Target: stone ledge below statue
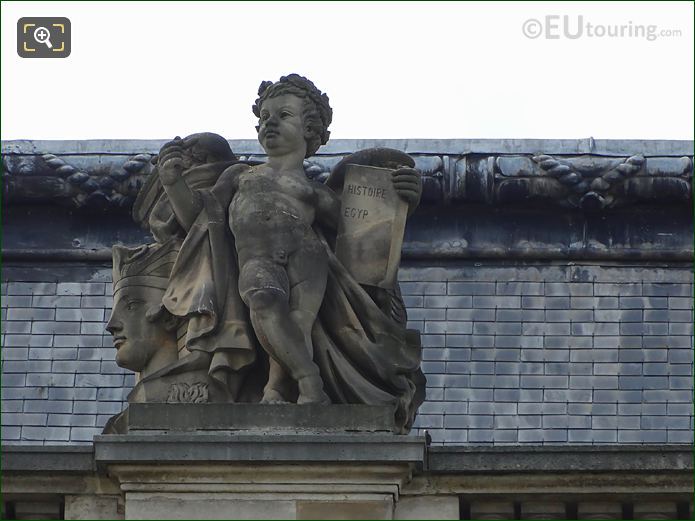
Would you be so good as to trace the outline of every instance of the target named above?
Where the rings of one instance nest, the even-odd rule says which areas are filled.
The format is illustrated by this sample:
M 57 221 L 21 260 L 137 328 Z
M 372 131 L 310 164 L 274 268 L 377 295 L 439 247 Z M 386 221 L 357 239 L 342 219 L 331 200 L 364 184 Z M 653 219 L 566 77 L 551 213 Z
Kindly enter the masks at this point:
M 278 432 L 307 433 L 373 432 L 394 433 L 395 428 L 393 408 L 389 406 L 357 405 L 285 404 L 229 404 L 211 403 L 189 404 L 145 403 L 131 403 L 123 412 L 111 419 L 104 430 L 104 434 L 187 432 L 213 431 L 218 432 L 274 433 Z
M 551 508 L 542 515 L 569 519 L 562 505 L 585 507 L 603 502 L 606 506 L 633 505 L 635 512 L 651 507 L 664 518 L 690 519 L 693 484 L 692 453 L 690 445 L 520 446 L 498 447 L 474 446 L 430 447 L 427 453 L 428 464 L 422 473 L 413 470 L 412 464 L 335 461 L 236 461 L 219 457 L 227 438 L 249 441 L 248 436 L 199 433 L 197 439 L 217 441 L 218 461 L 144 462 L 108 463 L 93 471 L 93 447 L 43 446 L 2 446 L 3 500 L 23 507 L 54 503 L 56 512 L 63 501 L 66 519 L 122 519 L 127 511 L 127 518 L 225 518 L 240 517 L 303 518 L 385 518 L 402 519 L 459 519 L 459 497 L 464 508 L 481 513 L 492 503 L 501 508 L 492 512 L 509 519 L 509 505 L 520 504 L 522 513 Z M 329 437 L 329 441 L 353 439 L 351 451 L 345 451 L 345 443 L 335 445 L 333 455 L 344 458 L 359 452 L 358 440 L 403 440 L 412 444 L 414 437 L 361 433 Z M 266 435 L 265 439 L 303 439 L 308 447 L 313 436 Z M 194 440 L 194 434 L 164 436 Z M 162 435 L 149 435 L 147 439 L 163 439 Z M 391 446 L 394 456 L 400 453 Z
M 100 435 L 94 438 L 95 459 L 98 473 L 113 478 L 125 500 L 125 519 L 260 519 L 264 518 L 309 519 L 392 519 L 401 490 L 417 469 L 422 469 L 426 459 L 426 442 L 424 437 L 398 435 L 384 432 L 299 433 L 274 431 L 268 428 L 266 433 L 206 431 L 186 432 L 156 432 Z M 303 405 L 293 409 L 305 409 Z
M 228 462 L 355 462 L 425 464 L 426 446 L 424 437 L 374 433 L 302 434 L 278 433 L 254 434 L 222 433 L 197 433 L 193 434 L 174 433 L 160 434 L 143 434 L 103 435 L 94 437 L 95 459 L 98 466 L 114 463 L 130 463 L 185 464 L 199 462 L 211 463 Z

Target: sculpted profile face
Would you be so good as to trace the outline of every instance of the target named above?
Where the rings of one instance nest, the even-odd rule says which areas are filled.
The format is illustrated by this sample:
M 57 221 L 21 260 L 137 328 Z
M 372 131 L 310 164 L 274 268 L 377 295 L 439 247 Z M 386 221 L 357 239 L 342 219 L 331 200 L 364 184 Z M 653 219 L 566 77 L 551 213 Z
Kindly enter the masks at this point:
M 113 336 L 114 346 L 117 350 L 116 361 L 119 366 L 141 373 L 146 376 L 167 364 L 176 361 L 178 352 L 176 334 L 178 320 L 166 311 L 161 302 L 168 283 L 168 277 L 178 248 L 172 248 L 172 241 L 168 243 L 136 248 L 127 248 L 115 245 L 113 250 L 114 266 L 114 302 L 111 316 L 106 328 Z
M 143 371 L 159 349 L 172 341 L 172 328 L 162 316 L 161 303 L 164 291 L 157 288 L 142 286 L 129 286 L 117 292 L 114 296 L 114 303 L 111 317 L 106 328 L 113 336 L 113 342 L 116 349 L 116 361 L 119 366 L 138 372 Z

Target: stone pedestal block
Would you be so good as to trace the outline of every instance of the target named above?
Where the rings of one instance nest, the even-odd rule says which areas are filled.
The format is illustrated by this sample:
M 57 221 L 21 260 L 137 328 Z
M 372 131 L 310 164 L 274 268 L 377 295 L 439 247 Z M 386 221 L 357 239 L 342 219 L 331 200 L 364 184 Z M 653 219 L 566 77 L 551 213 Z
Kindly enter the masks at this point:
M 393 499 L 390 495 L 368 494 L 347 495 L 340 497 L 319 494 L 291 497 L 281 494 L 179 493 L 130 493 L 126 510 L 126 519 L 393 519 Z
M 413 471 L 425 462 L 425 439 L 420 437 L 371 432 L 312 434 L 308 433 L 238 434 L 228 432 L 164 433 L 153 431 L 147 434 L 132 432 L 124 435 L 104 435 L 95 437 L 95 458 L 98 469 L 116 481 L 125 499 L 125 519 L 392 519 L 402 486 L 409 481 Z
M 233 404 L 211 403 L 131 403 L 120 415 L 116 432 L 120 434 L 130 433 L 179 432 L 276 432 L 313 433 L 368 432 L 393 432 L 395 428 L 393 407 L 389 406 L 350 404 L 331 405 L 313 404 L 305 404 L 300 407 L 283 404 Z
M 401 486 L 409 479 L 411 470 L 407 463 L 382 464 L 352 463 L 314 464 L 249 464 L 229 463 L 231 464 L 159 465 L 109 465 L 108 471 L 117 480 L 125 498 L 125 519 L 392 519 Z

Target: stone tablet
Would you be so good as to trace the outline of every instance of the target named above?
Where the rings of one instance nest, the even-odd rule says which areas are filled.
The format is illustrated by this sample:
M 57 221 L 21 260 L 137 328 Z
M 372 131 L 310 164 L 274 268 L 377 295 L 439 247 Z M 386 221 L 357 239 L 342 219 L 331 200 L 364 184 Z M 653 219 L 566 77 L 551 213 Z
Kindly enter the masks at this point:
M 347 269 L 359 283 L 385 288 L 395 287 L 400 258 L 407 213 L 407 204 L 396 192 L 393 186 L 392 175 L 393 170 L 353 164 L 347 167 L 342 195 L 342 203 L 336 245 L 336 254 Z

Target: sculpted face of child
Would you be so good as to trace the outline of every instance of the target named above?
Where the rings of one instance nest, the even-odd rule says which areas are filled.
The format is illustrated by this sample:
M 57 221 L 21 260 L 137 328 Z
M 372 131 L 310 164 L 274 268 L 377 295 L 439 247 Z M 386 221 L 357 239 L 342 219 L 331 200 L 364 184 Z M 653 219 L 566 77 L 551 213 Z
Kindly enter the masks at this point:
M 286 154 L 301 149 L 306 150 L 306 131 L 303 114 L 304 108 L 304 99 L 291 94 L 283 94 L 264 101 L 261 108 L 259 121 L 258 134 L 259 141 L 269 156 Z

